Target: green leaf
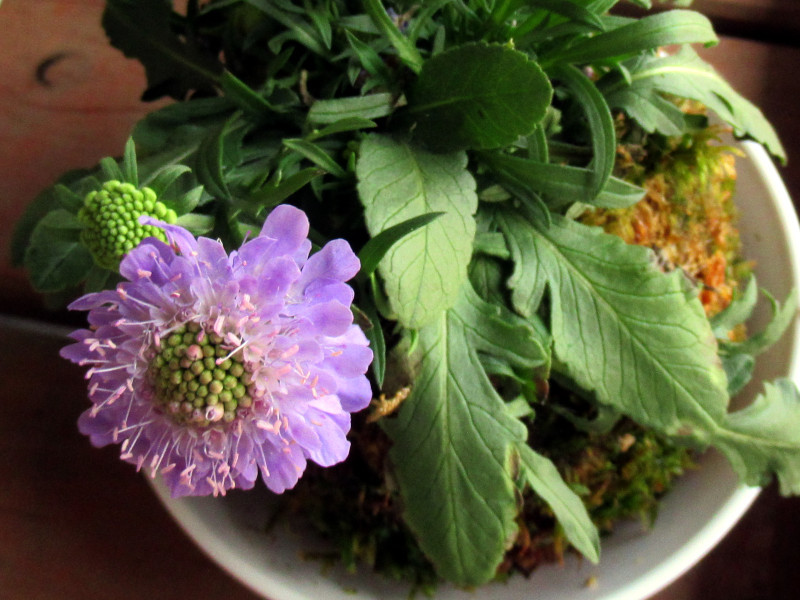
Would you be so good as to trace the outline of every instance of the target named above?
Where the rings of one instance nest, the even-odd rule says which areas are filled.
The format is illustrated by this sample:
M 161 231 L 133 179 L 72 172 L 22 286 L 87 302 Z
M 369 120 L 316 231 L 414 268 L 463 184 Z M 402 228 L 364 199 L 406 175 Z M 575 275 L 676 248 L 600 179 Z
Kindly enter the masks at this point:
M 364 69 L 374 77 L 375 77 L 385 86 L 389 84 L 392 80 L 391 72 L 386 64 L 375 49 L 359 39 L 349 31 L 346 32 L 348 42 L 355 53 Z
M 377 125 L 374 121 L 359 117 L 350 117 L 335 121 L 323 128 L 308 135 L 306 139 L 311 141 L 339 133 L 375 128 Z
M 592 173 L 589 192 L 591 196 L 596 197 L 605 187 L 615 166 L 617 140 L 614 121 L 606 101 L 593 82 L 581 71 L 575 67 L 567 65 L 554 68 L 553 72 L 555 77 L 562 80 L 583 109 L 587 119 L 591 136 L 593 155 Z
M 365 316 L 369 322 L 362 329 L 369 342 L 370 347 L 373 352 L 373 360 L 371 364 L 371 368 L 376 382 L 379 389 L 382 388 L 386 367 L 386 343 L 383 330 L 375 300 L 372 294 L 364 292 L 361 296 L 361 306 Z
M 341 122 L 346 119 L 353 119 L 357 118 L 367 120 L 375 119 L 389 115 L 394 109 L 392 95 L 388 93 L 377 93 L 364 96 L 359 96 L 315 101 L 308 113 L 308 122 L 322 124 Z
M 404 518 L 440 575 L 459 585 L 478 585 L 492 578 L 516 529 L 516 502 L 510 462 L 512 448 L 526 439 L 526 428 L 521 422 L 511 417 L 483 369 L 478 353 L 486 353 L 519 367 L 531 368 L 545 358 L 546 352 L 534 338 L 532 329 L 521 319 L 479 299 L 466 284 L 454 307 L 420 329 L 417 347 L 419 368 L 411 394 L 401 407 L 396 419 L 383 421 L 393 443 L 390 455 L 405 508 Z
M 643 247 L 627 245 L 617 237 L 553 214 L 549 228 L 537 216 L 507 211 L 497 221 L 515 246 L 518 257 L 515 274 L 520 282 L 536 281 L 528 284 L 540 298 L 544 281 L 549 291 L 550 315 L 555 354 L 568 375 L 583 389 L 596 392 L 599 402 L 615 407 L 643 425 L 653 427 L 668 434 L 695 433 L 701 442 L 723 420 L 728 400 L 726 378 L 716 355 L 716 343 L 701 305 L 695 294 L 687 289 L 681 272 L 664 274 L 655 267 L 651 252 Z M 523 223 L 527 229 L 525 237 L 519 234 Z
M 588 28 L 603 31 L 604 27 L 603 21 L 595 13 L 576 2 L 568 0 L 530 0 L 527 5 L 544 9 L 548 11 L 568 18 L 570 22 L 577 23 L 587 26 Z M 515 37 L 529 33 L 530 27 L 521 26 L 515 33 Z M 536 19 L 537 24 L 541 19 Z
M 288 198 L 315 178 L 326 172 L 322 169 L 312 167 L 303 169 L 284 179 L 277 185 L 267 185 L 250 195 L 247 202 L 258 205 L 259 208 L 270 208 L 276 206 Z
M 223 162 L 224 140 L 228 130 L 229 122 L 226 122 L 222 127 L 218 128 L 214 134 L 207 136 L 201 140 L 197 150 L 197 161 L 195 173 L 201 183 L 209 193 L 218 198 L 230 200 L 231 195 L 223 174 Z
M 196 45 L 188 38 L 177 34 L 171 29 L 172 4 L 163 0 L 108 0 L 103 15 L 102 24 L 112 44 L 128 57 L 138 59 L 145 68 L 149 89 L 146 95 L 151 98 L 167 95 L 177 99 L 184 99 L 190 91 L 200 89 L 211 90 L 219 80 L 223 68 L 215 57 Z
M 769 482 L 771 472 L 776 472 L 783 495 L 800 494 L 800 395 L 795 383 L 787 379 L 779 379 L 773 383 L 765 382 L 765 391 L 747 408 L 732 413 L 727 417 L 726 426 L 712 441 L 728 458 L 742 481 L 749 485 L 763 485 Z
M 436 319 L 455 302 L 466 279 L 475 231 L 474 213 L 477 207 L 476 183 L 467 169 L 467 158 L 464 153 L 432 154 L 412 147 L 387 137 L 373 134 L 362 140 L 356 168 L 359 196 L 364 207 L 367 227 L 372 238 L 396 224 L 433 212 L 445 213 L 434 222 L 400 240 L 387 252 L 379 267 L 392 306 L 402 324 L 410 328 L 420 327 Z
M 24 258 L 24 265 L 28 270 L 32 284 L 39 292 L 56 292 L 76 286 L 86 278 L 94 264 L 90 253 L 80 240 L 81 225 L 76 216 L 61 208 L 48 213 L 39 222 L 33 231 Z
M 625 208 L 641 200 L 645 194 L 643 189 L 614 177 L 609 178 L 603 190 L 595 197 L 592 192 L 592 181 L 595 176 L 592 170 L 584 168 L 558 164 L 545 163 L 504 154 L 484 152 L 480 154 L 481 159 L 490 166 L 500 178 L 523 189 L 538 192 L 546 196 L 548 206 L 553 210 L 558 210 L 575 202 L 581 202 L 607 208 Z
M 387 13 L 380 0 L 363 0 L 363 4 L 366 11 L 379 31 L 392 43 L 400 58 L 413 72 L 419 73 L 423 63 L 422 58 L 416 48 L 410 40 L 403 35 Z
M 638 122 L 645 131 L 652 133 L 656 131 L 669 136 L 675 136 L 683 134 L 686 128 L 686 121 L 685 116 L 678 106 L 651 90 L 643 90 L 633 86 L 622 90 L 615 91 L 614 95 L 608 97 L 608 102 L 612 107 L 622 109 L 633 119 Z
M 122 165 L 124 180 L 137 187 L 139 186 L 138 166 L 135 148 L 134 139 L 129 137 L 125 145 L 123 156 Z
M 445 213 L 436 212 L 417 216 L 383 230 L 377 236 L 373 237 L 363 246 L 358 255 L 361 265 L 359 273 L 364 276 L 369 276 L 377 269 L 378 265 L 390 248 L 404 237 L 432 222 Z
M 521 479 L 539 496 L 548 504 L 567 538 L 577 550 L 594 563 L 598 563 L 600 552 L 599 534 L 580 498 L 566 484 L 553 463 L 545 457 L 537 453 L 526 444 L 517 444 L 516 448 L 519 455 Z
M 730 354 L 746 354 L 757 356 L 774 344 L 785 332 L 798 312 L 798 294 L 795 288 L 791 293 L 782 307 L 768 292 L 761 290 L 771 304 L 772 318 L 763 330 L 750 336 L 742 342 L 732 342 L 726 341 L 721 343 L 722 350 Z
M 242 0 L 255 7 L 285 27 L 287 31 L 283 35 L 298 42 L 313 52 L 323 57 L 328 55 L 325 36 L 317 28 L 300 17 L 283 11 L 270 0 Z M 277 49 L 272 48 L 277 55 Z
M 327 172 L 342 179 L 347 178 L 347 172 L 321 147 L 307 140 L 301 139 L 284 139 L 283 144 L 306 158 Z
M 470 148 L 487 149 L 502 147 L 514 142 L 518 137 L 530 134 L 544 116 L 552 96 L 552 87 L 542 69 L 525 54 L 504 46 L 481 44 L 466 44 L 441 53 L 426 61 L 410 94 L 408 112 L 416 118 L 415 135 L 435 151 L 450 151 Z
M 737 326 L 744 323 L 751 315 L 757 303 L 757 285 L 755 277 L 751 276 L 746 286 L 743 294 L 736 296 L 726 308 L 712 317 L 711 322 L 714 335 L 719 339 L 725 339 L 728 333 Z
M 763 144 L 774 155 L 785 162 L 785 151 L 772 127 L 758 108 L 740 95 L 709 65 L 702 60 L 691 48 L 685 47 L 672 56 L 645 56 L 629 62 L 625 66 L 630 75 L 630 83 L 618 76 L 599 83 L 610 105 L 628 111 L 631 116 L 644 121 L 643 126 L 667 133 L 671 132 L 668 127 L 659 126 L 659 121 L 653 118 L 652 111 L 647 105 L 662 106 L 664 101 L 659 94 L 665 93 L 700 101 L 733 127 L 736 136 L 748 136 Z
M 195 235 L 200 235 L 208 233 L 213 229 L 215 221 L 214 216 L 193 213 L 189 213 L 178 217 L 176 224 L 190 231 Z
M 567 49 L 542 57 L 542 64 L 580 64 L 595 63 L 621 56 L 627 56 L 673 44 L 702 43 L 708 45 L 716 43 L 718 39 L 709 20 L 699 13 L 685 10 L 673 10 L 648 16 L 613 30 L 577 41 Z
M 726 374 L 728 394 L 732 397 L 735 395 L 751 380 L 755 365 L 755 360 L 753 356 L 748 354 L 728 354 L 720 356 L 723 368 Z
M 265 99 L 264 96 L 258 93 L 226 69 L 221 76 L 221 86 L 227 98 L 248 114 L 257 118 L 263 117 L 265 113 L 276 111 L 276 108 Z

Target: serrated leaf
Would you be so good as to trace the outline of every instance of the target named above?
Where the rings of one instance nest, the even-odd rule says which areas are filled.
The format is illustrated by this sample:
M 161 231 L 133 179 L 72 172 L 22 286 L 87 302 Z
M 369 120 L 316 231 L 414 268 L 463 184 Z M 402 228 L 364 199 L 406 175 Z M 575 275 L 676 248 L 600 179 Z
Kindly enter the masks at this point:
M 617 237 L 553 214 L 549 227 L 534 215 L 509 212 L 498 217 L 498 224 L 517 247 L 517 286 L 528 279 L 538 280 L 532 286 L 541 297 L 543 282 L 547 284 L 555 353 L 567 374 L 584 389 L 596 392 L 599 402 L 616 407 L 640 423 L 670 434 L 695 433 L 701 441 L 722 422 L 728 402 L 726 378 L 716 355 L 716 342 L 699 300 L 687 289 L 680 273 L 664 274 L 656 268 L 650 252 L 642 247 L 627 245 Z M 520 235 L 521 222 L 527 227 L 527 236 Z
M 548 504 L 567 538 L 577 550 L 592 562 L 597 563 L 600 555 L 600 545 L 599 534 L 580 498 L 566 484 L 553 463 L 545 457 L 537 453 L 526 444 L 517 444 L 516 448 L 520 459 L 520 476 L 527 485 Z
M 650 133 L 657 132 L 670 136 L 682 135 L 686 127 L 685 115 L 676 105 L 663 97 L 648 90 L 641 90 L 630 87 L 614 93 L 613 97 L 608 98 L 609 104 L 615 108 L 622 109 L 646 131 Z
M 504 46 L 478 43 L 459 46 L 427 59 L 410 94 L 408 111 L 416 120 L 415 135 L 432 149 L 441 152 L 465 149 L 490 149 L 512 144 L 518 137 L 530 134 L 544 116 L 552 96 L 552 88 L 548 79 L 540 67 L 525 54 Z
M 621 56 L 627 56 L 669 45 L 678 44 L 701 43 L 709 45 L 716 43 L 718 39 L 709 20 L 700 13 L 684 10 L 672 10 L 635 20 L 613 30 L 590 37 L 585 37 L 572 44 L 567 50 L 561 49 L 551 55 L 545 55 L 542 60 L 543 64 L 580 64 L 595 63 Z
M 39 222 L 33 231 L 24 258 L 24 265 L 28 270 L 32 284 L 39 292 L 56 292 L 76 286 L 88 275 L 94 264 L 91 254 L 80 241 L 81 225 L 73 214 L 61 209 L 48 212 Z
M 727 341 L 722 344 L 722 349 L 726 352 L 732 354 L 747 354 L 755 356 L 763 352 L 775 343 L 785 332 L 798 312 L 798 294 L 795 288 L 790 294 L 782 307 L 767 291 L 762 291 L 770 303 L 772 313 L 772 317 L 766 326 L 762 331 L 751 335 L 745 340 L 741 342 L 731 342 Z
M 735 134 L 739 136 L 749 136 L 763 144 L 773 154 L 785 162 L 785 152 L 775 131 L 758 108 L 736 92 L 711 66 L 706 63 L 689 47 L 684 47 L 676 54 L 669 56 L 644 56 L 625 64 L 630 76 L 630 82 L 609 80 L 601 85 L 610 105 L 627 111 L 638 119 L 642 119 L 646 128 L 659 130 L 665 133 L 671 133 L 670 128 L 655 118 L 647 104 L 663 108 L 663 99 L 658 94 L 665 93 L 700 101 L 725 121 L 734 127 Z
M 444 212 L 436 221 L 402 239 L 387 252 L 379 267 L 392 306 L 402 324 L 410 328 L 420 327 L 434 320 L 454 304 L 466 279 L 475 231 L 474 213 L 477 207 L 476 182 L 467 169 L 467 158 L 464 153 L 434 154 L 417 149 L 388 137 L 373 134 L 362 140 L 356 169 L 359 196 L 364 207 L 367 227 L 373 237 L 392 226 L 412 218 L 432 212 Z
M 742 481 L 749 485 L 763 485 L 769 482 L 772 471 L 777 475 L 783 495 L 800 494 L 800 394 L 795 383 L 787 379 L 779 379 L 773 383 L 765 382 L 765 391 L 747 408 L 728 414 L 725 426 L 712 441 L 727 457 Z
M 213 56 L 174 32 L 171 27 L 172 4 L 161 0 L 108 0 L 102 19 L 103 26 L 112 44 L 128 57 L 137 59 L 144 65 L 147 76 L 150 100 L 165 94 L 177 99 L 184 99 L 190 91 L 198 89 L 211 89 L 217 83 L 223 67 Z
M 376 93 L 363 96 L 359 96 L 315 101 L 309 110 L 308 115 L 309 122 L 319 124 L 335 123 L 348 119 L 358 118 L 368 120 L 379 118 L 389 115 L 393 109 L 393 99 L 390 93 Z
M 512 445 L 525 442 L 526 430 L 523 424 L 510 416 L 483 369 L 478 353 L 486 353 L 517 366 L 530 368 L 545 358 L 546 353 L 533 337 L 533 332 L 522 319 L 478 299 L 467 284 L 455 306 L 419 330 L 419 370 L 410 396 L 403 404 L 396 419 L 383 421 L 393 443 L 390 454 L 405 507 L 404 518 L 440 575 L 460 585 L 478 585 L 492 578 L 505 552 L 507 542 L 516 531 L 514 486 L 509 462 Z

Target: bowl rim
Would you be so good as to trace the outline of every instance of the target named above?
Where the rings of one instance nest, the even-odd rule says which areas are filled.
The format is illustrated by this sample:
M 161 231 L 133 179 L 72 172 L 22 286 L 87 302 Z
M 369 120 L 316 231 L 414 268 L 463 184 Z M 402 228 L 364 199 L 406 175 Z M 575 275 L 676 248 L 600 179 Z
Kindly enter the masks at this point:
M 757 498 L 762 488 L 739 485 L 711 518 L 676 550 L 650 570 L 608 593 L 593 596 L 593 600 L 642 600 L 658 592 L 676 580 L 699 562 L 736 524 Z M 230 549 L 230 541 L 219 536 L 197 512 L 188 498 L 173 499 L 163 484 L 147 477 L 160 501 L 189 538 L 213 561 L 233 578 L 258 595 L 276 600 L 308 600 L 308 596 L 286 588 L 265 576 L 265 572 L 238 561 Z M 744 152 L 758 175 L 767 188 L 789 251 L 788 259 L 791 266 L 791 281 L 800 283 L 800 225 L 796 211 L 783 181 L 771 157 L 761 145 L 753 141 L 743 140 L 736 143 Z M 794 339 L 786 377 L 800 384 L 800 323 L 796 320 L 785 335 L 793 335 Z

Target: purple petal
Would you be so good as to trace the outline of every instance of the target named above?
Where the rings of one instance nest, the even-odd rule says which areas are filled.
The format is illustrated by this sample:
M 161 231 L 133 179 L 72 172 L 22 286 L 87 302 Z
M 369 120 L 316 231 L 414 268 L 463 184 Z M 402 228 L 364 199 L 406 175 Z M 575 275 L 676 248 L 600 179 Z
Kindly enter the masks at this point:
M 290 205 L 284 204 L 274 208 L 267 218 L 259 236 L 264 236 L 277 240 L 273 249 L 274 255 L 286 255 L 293 256 L 306 243 L 309 230 L 309 224 L 308 219 L 303 211 Z
M 360 261 L 354 253 L 347 241 L 340 239 L 329 241 L 319 252 L 310 257 L 303 268 L 301 278 L 298 284 L 303 291 L 316 279 L 322 278 L 343 281 L 347 281 L 356 275 L 360 268 Z

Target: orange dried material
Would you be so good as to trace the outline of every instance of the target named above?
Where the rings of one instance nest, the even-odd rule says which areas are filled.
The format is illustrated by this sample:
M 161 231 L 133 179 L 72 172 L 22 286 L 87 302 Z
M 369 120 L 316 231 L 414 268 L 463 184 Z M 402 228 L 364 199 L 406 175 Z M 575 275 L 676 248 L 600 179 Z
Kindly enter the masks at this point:
M 665 272 L 679 267 L 700 286 L 700 298 L 708 316 L 718 313 L 730 303 L 739 278 L 735 268 L 739 262 L 739 236 L 736 228 L 732 194 L 736 180 L 734 154 L 706 139 L 695 141 L 704 147 L 672 155 L 641 181 L 637 181 L 645 190 L 645 196 L 638 204 L 626 209 L 599 209 L 582 216 L 583 223 L 601 226 L 607 232 L 618 236 L 628 243 L 649 247 L 655 251 L 660 266 Z M 633 155 L 641 155 L 641 148 L 618 147 L 618 160 L 623 176 L 627 174 L 635 179 L 638 166 Z

